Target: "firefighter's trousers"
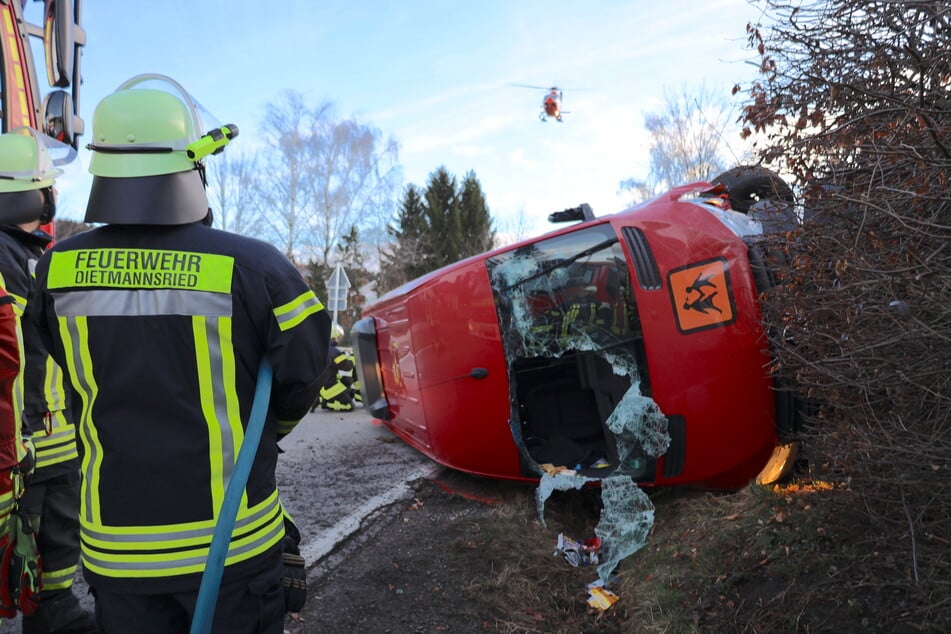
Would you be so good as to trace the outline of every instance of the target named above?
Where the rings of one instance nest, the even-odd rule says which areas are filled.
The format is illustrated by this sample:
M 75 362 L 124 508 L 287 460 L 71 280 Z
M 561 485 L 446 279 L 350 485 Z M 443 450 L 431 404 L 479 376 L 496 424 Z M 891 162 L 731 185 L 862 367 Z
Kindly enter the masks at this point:
M 285 597 L 282 585 L 283 565 L 279 553 L 275 553 L 267 568 L 253 575 L 222 583 L 218 594 L 212 624 L 212 634 L 280 634 L 284 632 Z M 96 617 L 102 634 L 180 634 L 188 632 L 196 609 L 198 591 L 140 594 L 119 592 L 94 587 L 90 590 L 96 598 Z
M 85 631 L 84 624 L 91 616 L 82 609 L 78 598 L 74 596 L 72 587 L 80 557 L 79 526 L 80 475 L 77 471 L 35 481 L 38 471 L 28 482 L 23 496 L 20 500 L 21 509 L 39 519 L 39 531 L 37 537 L 37 544 L 42 563 L 42 589 L 39 595 L 39 610 L 34 615 L 24 618 L 23 632 L 42 632 L 76 628 L 76 631 Z

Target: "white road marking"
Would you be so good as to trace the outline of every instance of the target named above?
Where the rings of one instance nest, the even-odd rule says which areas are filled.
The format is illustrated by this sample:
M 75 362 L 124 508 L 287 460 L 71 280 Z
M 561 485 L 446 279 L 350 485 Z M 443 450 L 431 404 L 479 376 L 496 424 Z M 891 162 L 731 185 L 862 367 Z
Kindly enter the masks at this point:
M 314 539 L 300 546 L 301 554 L 308 563 L 308 568 L 331 552 L 335 546 L 358 530 L 364 518 L 379 508 L 409 496 L 411 489 L 408 483 L 421 478 L 432 476 L 439 467 L 434 464 L 427 464 L 411 473 L 401 482 L 380 494 L 368 500 L 348 515 L 329 528 L 322 532 Z

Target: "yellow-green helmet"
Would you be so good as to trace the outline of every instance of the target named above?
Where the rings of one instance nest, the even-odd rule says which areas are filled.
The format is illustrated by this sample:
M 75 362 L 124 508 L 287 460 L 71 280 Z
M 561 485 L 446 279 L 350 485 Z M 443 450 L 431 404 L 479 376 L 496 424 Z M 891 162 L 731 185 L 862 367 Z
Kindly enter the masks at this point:
M 55 214 L 55 198 L 52 191 L 54 179 L 64 172 L 58 167 L 73 160 L 76 156 L 75 150 L 70 146 L 60 142 L 29 127 L 20 127 L 0 135 L 0 224 L 16 225 L 40 220 L 43 224 L 49 222 Z
M 143 74 L 127 80 L 97 105 L 93 115 L 93 141 L 87 146 L 92 152 L 89 170 L 94 176 L 84 221 L 117 224 L 143 224 L 172 225 L 189 223 L 210 218 L 205 186 L 203 155 L 220 151 L 237 133 L 236 125 L 215 127 L 217 123 L 180 84 L 165 75 Z
M 341 342 L 345 335 L 343 328 L 339 324 L 333 323 L 331 330 L 331 341 L 337 343 Z
M 194 99 L 175 80 L 159 75 L 139 75 L 123 83 L 117 90 L 100 101 L 93 114 L 93 142 L 87 146 L 93 152 L 89 168 L 90 173 L 97 176 L 124 178 L 169 174 L 195 169 L 195 161 L 187 157 L 187 146 L 200 138 L 204 133 L 200 109 Z
M 55 166 L 43 134 L 29 127 L 20 127 L 0 136 L 0 192 L 20 192 L 51 187 L 56 177 L 63 171 Z

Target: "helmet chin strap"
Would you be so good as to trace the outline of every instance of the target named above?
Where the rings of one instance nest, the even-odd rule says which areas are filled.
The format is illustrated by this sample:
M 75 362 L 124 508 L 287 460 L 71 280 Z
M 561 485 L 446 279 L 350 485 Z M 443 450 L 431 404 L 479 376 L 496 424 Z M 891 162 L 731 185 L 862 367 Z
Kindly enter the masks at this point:
M 41 191 L 43 202 L 42 212 L 39 218 L 40 223 L 45 225 L 51 222 L 55 216 L 56 206 L 55 195 L 51 187 L 41 189 Z
M 207 181 L 205 165 L 202 161 L 195 161 L 195 170 L 199 173 L 201 180 L 203 188 L 207 190 Z
M 207 181 L 205 165 L 202 161 L 196 161 L 195 166 L 195 170 L 198 171 L 203 187 L 207 191 Z M 201 222 L 206 226 L 212 226 L 214 218 L 212 208 L 208 207 L 206 216 Z

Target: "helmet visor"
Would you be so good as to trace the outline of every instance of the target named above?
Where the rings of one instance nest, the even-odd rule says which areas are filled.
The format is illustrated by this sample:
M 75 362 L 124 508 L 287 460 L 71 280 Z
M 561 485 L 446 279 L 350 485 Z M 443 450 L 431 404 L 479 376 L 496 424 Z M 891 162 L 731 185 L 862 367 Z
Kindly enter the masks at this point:
M 63 174 L 63 167 L 72 164 L 77 156 L 76 150 L 71 146 L 42 133 L 30 127 L 23 126 L 14 129 L 3 135 L 0 151 L 0 191 L 22 191 L 52 186 L 54 179 Z
M 210 113 L 180 84 L 172 78 L 158 74 L 141 74 L 124 81 L 114 92 L 129 90 L 148 90 L 164 92 L 176 97 L 188 110 L 191 121 L 191 134 L 185 137 L 152 143 L 137 143 L 135 151 L 140 152 L 151 150 L 158 152 L 183 151 L 207 131 L 213 128 L 220 127 L 221 123 Z M 126 144 L 92 143 L 89 148 L 98 151 L 120 151 L 129 149 Z

